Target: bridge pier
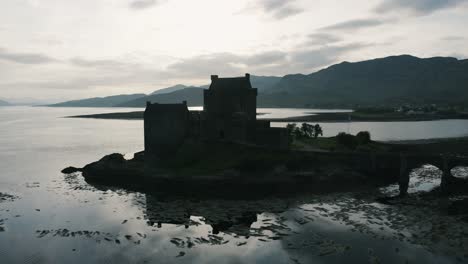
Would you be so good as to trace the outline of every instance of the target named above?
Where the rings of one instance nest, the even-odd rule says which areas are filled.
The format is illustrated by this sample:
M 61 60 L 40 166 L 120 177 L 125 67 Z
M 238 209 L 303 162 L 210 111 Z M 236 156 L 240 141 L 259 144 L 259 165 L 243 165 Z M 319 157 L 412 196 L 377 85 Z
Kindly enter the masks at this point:
M 442 172 L 441 185 L 440 185 L 442 192 L 447 192 L 448 190 L 448 186 L 453 176 L 451 173 L 451 169 L 449 165 L 448 164 L 448 159 L 445 155 L 443 158 L 442 165 Z
M 409 181 L 409 176 L 410 172 L 408 169 L 407 158 L 405 155 L 401 154 L 400 157 L 400 169 L 399 182 L 398 180 L 399 186 L 399 196 L 406 196 L 408 191 Z
M 374 153 L 370 153 L 370 161 L 371 165 L 370 163 L 372 173 L 375 175 L 377 174 L 377 161 L 376 154 Z

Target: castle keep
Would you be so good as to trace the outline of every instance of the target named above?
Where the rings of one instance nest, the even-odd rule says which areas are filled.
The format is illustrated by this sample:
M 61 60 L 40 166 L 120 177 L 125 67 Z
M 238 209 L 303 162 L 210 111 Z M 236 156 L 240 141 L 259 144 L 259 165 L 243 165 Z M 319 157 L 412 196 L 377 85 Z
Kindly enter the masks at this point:
M 246 73 L 245 77 L 227 78 L 220 78 L 216 75 L 211 76 L 211 84 L 208 90 L 204 90 L 204 102 L 203 111 L 189 111 L 186 102 L 179 104 L 161 104 L 148 102 L 144 115 L 145 153 L 161 158 L 176 152 L 186 140 L 219 141 L 226 141 L 247 144 L 251 144 L 274 148 L 288 148 L 288 136 L 286 128 L 272 128 L 269 121 L 256 120 L 256 105 L 257 89 L 251 86 L 250 75 Z

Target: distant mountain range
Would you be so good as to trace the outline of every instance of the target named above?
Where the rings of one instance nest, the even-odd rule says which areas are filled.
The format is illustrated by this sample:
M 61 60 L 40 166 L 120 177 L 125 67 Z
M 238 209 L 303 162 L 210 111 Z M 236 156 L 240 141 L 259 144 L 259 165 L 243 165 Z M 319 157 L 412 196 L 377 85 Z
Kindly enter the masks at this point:
M 252 85 L 259 89 L 258 105 L 262 107 L 316 107 L 362 105 L 413 103 L 468 103 L 468 60 L 460 60 L 448 57 L 438 57 L 423 59 L 408 55 L 400 55 L 353 63 L 343 62 L 311 74 L 305 75 L 301 74 L 287 75 L 283 77 L 259 76 L 251 76 Z M 51 106 L 97 106 L 144 107 L 147 101 L 166 103 L 174 103 L 186 100 L 190 106 L 203 104 L 203 90 L 207 85 L 200 87 L 177 85 L 158 90 L 149 95 L 124 95 L 65 102 Z
M 11 104 L 3 100 L 0 100 L 0 106 L 10 106 Z
M 203 105 L 203 88 L 197 87 L 189 87 L 178 90 L 168 93 L 158 94 L 154 94 L 138 98 L 115 105 L 118 107 L 144 107 L 147 101 L 153 102 L 164 103 L 180 103 L 186 100 L 189 106 L 199 106 Z
M 203 105 L 203 89 L 207 89 L 210 85 L 196 86 L 188 86 L 180 84 L 177 85 L 157 90 L 148 95 L 143 94 L 121 95 L 75 100 L 49 105 L 47 106 L 56 107 L 145 107 L 147 101 L 162 103 L 179 103 L 183 101 L 187 101 L 189 106 L 199 106 Z M 251 76 L 251 82 L 254 87 L 258 88 L 259 92 L 266 91 L 272 87 L 280 81 L 282 77 L 266 76 Z
M 164 88 L 157 90 L 150 94 L 150 95 L 165 94 L 173 92 L 184 89 L 189 88 L 191 87 L 185 85 L 179 84 L 177 85 L 166 88 Z
M 416 103 L 431 102 L 436 103 L 441 102 L 460 103 L 467 102 L 468 96 L 468 60 L 460 60 L 448 57 L 438 57 L 423 59 L 407 55 L 401 55 L 353 63 L 345 62 L 337 64 L 312 74 L 306 75 L 297 74 L 284 76 L 271 90 L 272 93 L 284 93 L 296 103 L 324 104 L 328 103 L 337 104 L 373 104 L 397 102 L 412 102 Z M 299 100 L 295 95 L 301 95 L 304 100 Z
M 69 101 L 64 102 L 50 105 L 47 106 L 56 107 L 114 107 L 125 102 L 146 96 L 145 94 L 130 94 L 128 95 L 119 95 L 104 97 L 100 97 L 85 99 Z

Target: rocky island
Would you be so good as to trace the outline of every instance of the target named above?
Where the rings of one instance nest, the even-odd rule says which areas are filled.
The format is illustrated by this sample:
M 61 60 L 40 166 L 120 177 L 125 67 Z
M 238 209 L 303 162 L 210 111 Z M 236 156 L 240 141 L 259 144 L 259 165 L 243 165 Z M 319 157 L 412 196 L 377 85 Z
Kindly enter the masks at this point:
M 311 138 L 298 136 L 289 128 L 272 128 L 269 121 L 256 119 L 256 89 L 251 86 L 249 73 L 243 77 L 229 78 L 211 77 L 212 82 L 209 88 L 204 91 L 204 111 L 189 111 L 186 102 L 179 104 L 153 104 L 148 101 L 144 116 L 145 150 L 135 154 L 133 159 L 127 161 L 122 154 L 111 154 L 80 169 L 70 167 L 63 170 L 64 174 L 81 171 L 87 181 L 122 186 L 143 188 L 156 187 L 172 191 L 191 191 L 196 186 L 198 191 L 208 192 L 213 190 L 227 192 L 267 190 L 274 193 L 308 190 L 324 191 L 359 188 L 396 183 L 400 184 L 400 195 L 406 195 L 411 170 L 425 164 L 431 164 L 439 168 L 443 173 L 441 187 L 446 190 L 451 186 L 459 186 L 459 182 L 451 173 L 452 168 L 468 164 L 468 160 L 458 153 L 445 152 L 440 143 L 431 153 L 408 144 L 390 144 L 375 142 L 370 139 L 369 133 L 361 132 L 356 136 L 341 134 L 333 138 Z

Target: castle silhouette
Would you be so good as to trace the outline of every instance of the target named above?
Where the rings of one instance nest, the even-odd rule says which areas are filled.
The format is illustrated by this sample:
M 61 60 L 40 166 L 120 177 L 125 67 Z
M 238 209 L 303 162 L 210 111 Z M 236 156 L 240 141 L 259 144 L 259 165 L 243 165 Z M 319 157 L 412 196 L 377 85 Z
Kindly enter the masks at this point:
M 145 155 L 161 158 L 174 153 L 189 139 L 207 142 L 218 141 L 223 141 L 255 145 L 274 148 L 288 148 L 289 143 L 287 130 L 283 128 L 272 128 L 269 121 L 256 119 L 256 105 L 257 89 L 252 87 L 249 73 L 242 77 L 220 78 L 216 75 L 211 75 L 211 84 L 209 88 L 204 90 L 204 102 L 203 111 L 189 111 L 186 101 L 179 104 L 163 104 L 147 102 L 144 118 L 145 148 Z

